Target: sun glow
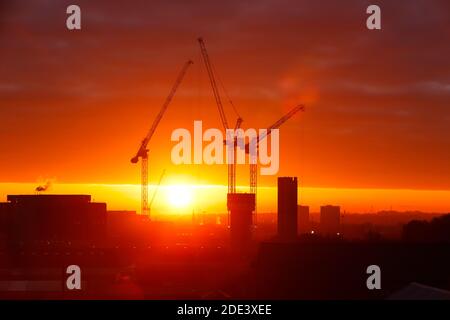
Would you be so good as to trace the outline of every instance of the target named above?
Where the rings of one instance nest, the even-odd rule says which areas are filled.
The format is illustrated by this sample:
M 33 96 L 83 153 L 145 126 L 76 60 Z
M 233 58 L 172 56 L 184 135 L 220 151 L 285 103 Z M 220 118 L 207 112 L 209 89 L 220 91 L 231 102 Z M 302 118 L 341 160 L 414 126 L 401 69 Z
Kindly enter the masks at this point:
M 299 197 L 304 205 L 310 205 L 310 212 L 318 212 L 325 201 L 331 203 L 341 205 L 342 210 L 354 213 L 364 213 L 385 210 L 395 210 L 399 211 L 416 210 L 427 212 L 448 213 L 448 199 L 450 199 L 450 190 L 418 190 L 396 189 L 352 189 L 303 187 L 299 189 Z M 197 212 L 216 213 L 226 213 L 226 203 L 227 185 L 195 184 L 188 178 L 177 176 L 173 178 L 168 177 L 167 185 L 161 185 L 158 189 L 157 185 L 149 185 L 149 201 L 152 200 L 155 190 L 159 189 L 156 193 L 151 208 L 152 217 L 169 215 L 176 214 L 184 214 L 191 215 L 193 210 Z M 140 212 L 141 200 L 141 186 L 137 184 L 74 184 L 54 183 L 46 194 L 91 194 L 93 202 L 106 202 L 108 210 L 129 210 Z M 276 212 L 277 194 L 276 186 L 259 186 L 258 191 L 258 212 Z M 36 182 L 31 183 L 0 183 L 0 202 L 5 202 L 8 194 L 35 194 Z M 239 192 L 248 192 L 248 187 L 244 186 L 241 190 L 238 185 Z
M 185 208 L 191 205 L 193 201 L 193 192 L 191 187 L 186 185 L 174 185 L 170 186 L 167 186 L 165 190 L 166 192 L 166 197 L 167 201 L 172 207 L 177 208 Z

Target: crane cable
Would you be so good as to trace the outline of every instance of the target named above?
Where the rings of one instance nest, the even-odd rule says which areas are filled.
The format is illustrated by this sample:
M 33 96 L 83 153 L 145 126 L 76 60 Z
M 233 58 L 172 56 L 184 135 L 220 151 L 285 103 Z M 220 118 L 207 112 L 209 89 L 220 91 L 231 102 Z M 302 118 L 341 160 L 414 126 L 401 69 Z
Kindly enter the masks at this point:
M 216 68 L 213 62 L 211 60 L 210 62 L 211 66 L 214 74 L 219 83 L 219 84 L 222 89 L 229 104 L 231 105 L 234 112 L 238 118 L 242 118 L 241 117 L 236 107 L 233 102 L 229 96 L 228 92 L 225 87 L 218 72 L 217 73 Z

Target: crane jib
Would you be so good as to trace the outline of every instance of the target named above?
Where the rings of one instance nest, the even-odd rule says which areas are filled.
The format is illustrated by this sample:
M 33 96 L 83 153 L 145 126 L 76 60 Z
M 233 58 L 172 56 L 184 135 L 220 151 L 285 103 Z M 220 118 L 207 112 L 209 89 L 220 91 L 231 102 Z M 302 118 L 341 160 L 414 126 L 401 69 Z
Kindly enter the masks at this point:
M 188 60 L 184 65 L 175 82 L 169 94 L 161 107 L 161 108 L 146 136 L 143 140 L 135 156 L 131 160 L 132 163 L 137 163 L 141 157 L 141 214 L 149 215 L 148 198 L 148 151 L 147 146 L 157 127 L 168 107 L 174 96 L 186 73 L 188 68 L 193 62 L 192 60 Z

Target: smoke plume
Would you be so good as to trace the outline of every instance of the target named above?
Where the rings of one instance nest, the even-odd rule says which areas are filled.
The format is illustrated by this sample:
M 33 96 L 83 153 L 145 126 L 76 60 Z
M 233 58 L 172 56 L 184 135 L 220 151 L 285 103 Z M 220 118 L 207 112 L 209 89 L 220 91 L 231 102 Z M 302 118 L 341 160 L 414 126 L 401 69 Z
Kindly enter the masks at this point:
M 35 191 L 38 192 L 42 192 L 46 191 L 50 188 L 51 184 L 51 181 L 49 180 L 47 180 L 44 185 L 40 185 L 35 188 Z

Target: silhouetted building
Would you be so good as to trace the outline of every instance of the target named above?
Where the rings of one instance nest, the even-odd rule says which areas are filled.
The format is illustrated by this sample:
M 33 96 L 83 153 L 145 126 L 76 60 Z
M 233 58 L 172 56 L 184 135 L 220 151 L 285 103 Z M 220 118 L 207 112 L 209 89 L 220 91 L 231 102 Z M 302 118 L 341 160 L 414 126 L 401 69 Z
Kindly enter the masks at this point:
M 298 234 L 303 234 L 310 233 L 310 225 L 309 210 L 309 206 L 298 205 L 297 209 L 298 229 Z
M 294 240 L 297 236 L 297 177 L 279 177 L 278 180 L 278 237 L 283 240 Z
M 11 216 L 10 211 L 10 205 L 7 203 L 0 203 L 0 250 L 6 243 L 6 241 L 10 231 L 10 224 L 11 226 L 10 219 Z
M 322 234 L 331 235 L 337 235 L 340 231 L 340 206 L 325 205 L 320 207 L 320 230 Z
M 122 238 L 131 235 L 135 237 L 139 228 L 139 222 L 140 218 L 145 218 L 149 220 L 148 216 L 144 215 L 140 215 L 136 214 L 136 211 L 112 211 L 107 211 L 107 230 L 109 237 L 114 238 Z
M 0 203 L 0 233 L 6 233 L 8 230 L 10 222 L 11 211 L 11 207 L 9 203 Z
M 7 195 L 7 202 L 1 205 L 2 211 L 7 211 L 9 216 L 7 219 L 9 226 L 9 238 L 13 243 L 36 244 L 41 242 L 50 243 L 55 243 L 63 241 L 75 244 L 94 244 L 104 240 L 106 235 L 106 203 L 92 203 L 90 195 Z
M 236 248 L 241 248 L 245 249 L 250 244 L 252 233 L 252 219 L 255 208 L 255 194 L 239 193 L 227 194 L 227 196 L 227 202 L 228 210 L 230 210 L 230 230 L 231 244 Z

